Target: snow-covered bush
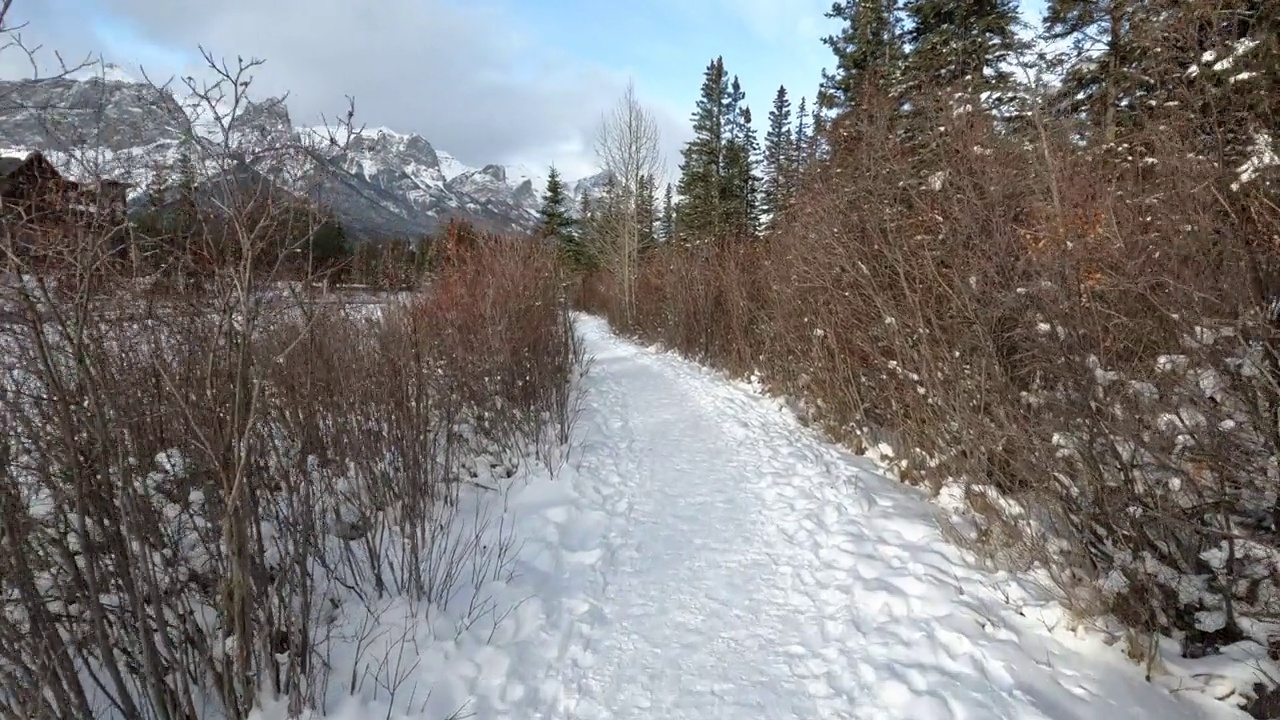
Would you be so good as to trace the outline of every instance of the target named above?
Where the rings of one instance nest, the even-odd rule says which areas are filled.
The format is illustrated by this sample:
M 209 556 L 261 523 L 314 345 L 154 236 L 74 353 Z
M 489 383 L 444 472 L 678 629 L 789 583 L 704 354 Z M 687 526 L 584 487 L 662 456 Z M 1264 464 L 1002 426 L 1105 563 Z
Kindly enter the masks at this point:
M 230 716 L 243 716 L 261 694 L 289 698 L 300 707 L 317 700 L 335 617 L 402 597 L 424 607 L 445 607 L 464 585 L 503 572 L 502 547 L 485 548 L 458 523 L 459 498 L 473 488 L 498 490 L 535 445 L 548 460 L 571 419 L 566 393 L 575 355 L 563 308 L 556 306 L 554 273 L 493 286 L 476 267 L 461 284 L 446 275 L 439 283 L 460 293 L 419 295 L 370 315 L 307 302 L 241 307 L 220 283 L 183 312 L 169 308 L 121 322 L 104 317 L 94 297 L 71 304 L 34 292 L 11 297 L 13 311 L 0 333 L 5 350 L 0 416 L 4 437 L 0 506 L 4 512 L 0 640 L 0 703 L 19 716 L 71 718 L 105 710 L 119 717 L 204 717 L 209 700 Z M 537 315 L 505 316 L 541 306 Z M 489 303 L 498 288 L 504 305 Z M 46 694 L 26 694 L 43 682 Z
M 392 609 L 426 616 L 461 602 L 471 614 L 483 611 L 482 588 L 508 571 L 511 528 L 493 527 L 476 498 L 502 489 L 526 457 L 555 463 L 573 417 L 568 386 L 578 358 L 551 250 L 535 243 L 491 239 L 406 297 L 385 297 L 373 312 L 321 297 L 316 282 L 279 283 L 322 218 L 288 193 L 263 191 L 228 171 L 180 235 L 163 238 L 174 261 L 163 269 L 183 280 L 161 293 L 141 275 L 150 262 L 128 232 L 94 221 L 44 223 L 7 215 L 0 231 L 0 260 L 9 282 L 0 295 L 0 717 L 64 720 L 105 717 L 127 720 L 245 719 L 265 701 L 298 714 L 348 692 L 395 692 L 393 670 L 378 663 L 399 652 L 378 638 L 340 636 Z M 210 161 L 241 167 L 213 146 L 197 145 Z M 337 657 L 349 645 L 382 658 Z M 231 73 L 228 93 L 244 90 Z

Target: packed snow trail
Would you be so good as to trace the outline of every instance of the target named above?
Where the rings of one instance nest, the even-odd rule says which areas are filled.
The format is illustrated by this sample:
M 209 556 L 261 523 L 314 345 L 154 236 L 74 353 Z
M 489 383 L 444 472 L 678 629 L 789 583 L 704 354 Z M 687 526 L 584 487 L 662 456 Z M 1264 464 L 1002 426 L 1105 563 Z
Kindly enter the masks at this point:
M 474 593 L 460 591 L 447 606 L 423 608 L 400 600 L 370 619 L 356 607 L 343 636 L 363 639 L 334 654 L 331 719 L 482 720 L 1000 720 L 1184 720 L 1246 716 L 1197 692 L 1171 693 L 1143 679 L 1142 671 L 1092 634 L 1073 635 L 1056 606 L 1018 577 L 977 571 L 940 533 L 936 506 L 921 494 L 882 476 L 873 462 L 835 448 L 801 425 L 782 403 L 685 360 L 621 340 L 599 319 L 579 316 L 575 322 L 592 362 L 580 385 L 582 409 L 570 453 L 553 479 L 531 461 L 508 495 L 478 494 L 497 514 L 475 516 L 489 531 L 476 545 L 490 551 L 514 536 L 519 544 L 467 574 L 493 578 L 497 561 L 515 575 L 481 582 Z M 352 678 L 361 678 L 355 698 L 342 694 Z M 261 719 L 283 716 L 282 704 Z
M 576 324 L 593 362 L 583 382 L 583 409 L 577 446 L 555 492 L 532 493 L 524 507 L 541 513 L 542 523 L 526 524 L 541 568 L 538 593 L 560 642 L 530 693 L 506 687 L 497 715 L 569 719 L 740 720 L 779 718 L 1023 719 L 1188 718 L 1220 715 L 1225 708 L 1179 700 L 1149 683 L 1114 650 L 1048 627 L 1054 618 L 999 586 L 997 577 L 971 569 L 941 535 L 933 508 L 922 496 L 880 475 L 871 462 L 824 443 L 777 402 L 682 359 L 621 341 L 597 318 L 580 317 Z

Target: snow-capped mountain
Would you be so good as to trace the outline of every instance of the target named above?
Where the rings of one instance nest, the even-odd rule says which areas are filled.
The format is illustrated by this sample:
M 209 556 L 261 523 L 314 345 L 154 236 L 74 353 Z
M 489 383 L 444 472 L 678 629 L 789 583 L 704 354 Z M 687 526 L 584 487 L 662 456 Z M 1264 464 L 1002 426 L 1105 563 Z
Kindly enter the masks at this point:
M 437 151 L 437 157 L 439 161 L 440 168 L 446 179 L 451 179 L 465 173 L 474 171 L 475 169 L 459 161 L 450 154 L 442 151 Z
M 524 166 L 487 165 L 477 170 L 434 148 L 424 137 L 383 128 L 364 128 L 343 147 L 330 143 L 327 129 L 294 126 L 283 101 L 268 99 L 248 104 L 235 124 L 233 141 L 251 167 L 290 190 L 306 193 L 336 214 L 353 238 L 416 237 L 433 231 L 450 218 L 460 217 L 497 230 L 527 230 L 535 224 L 546 177 Z M 34 81 L 0 81 L 0 154 L 19 155 L 39 148 L 72 175 L 98 175 L 131 182 L 137 199 L 160 173 L 171 174 L 183 149 L 188 125 L 197 138 L 219 135 L 213 112 L 200 99 L 138 81 L 116 65 L 105 65 L 62 78 Z M 254 152 L 255 148 L 279 146 L 282 140 L 308 149 L 300 160 L 296 152 L 288 159 Z
M 539 205 L 539 196 L 541 188 L 535 188 L 530 178 L 514 179 L 509 177 L 507 168 L 493 163 L 478 170 L 473 170 L 457 175 L 448 182 L 449 187 L 473 197 L 491 201 L 504 200 L 513 201 L 522 208 L 536 211 Z
M 602 196 L 605 192 L 609 177 L 609 173 L 605 170 L 567 184 L 570 196 L 575 200 L 575 209 L 580 208 L 584 197 L 593 200 Z
M 99 148 L 114 152 L 151 145 L 174 135 L 173 118 L 181 114 L 181 108 L 174 96 L 144 84 L 124 81 L 118 69 L 111 65 L 103 75 L 66 77 L 32 81 L 0 81 L 0 146 L 50 150 L 64 150 L 72 148 Z

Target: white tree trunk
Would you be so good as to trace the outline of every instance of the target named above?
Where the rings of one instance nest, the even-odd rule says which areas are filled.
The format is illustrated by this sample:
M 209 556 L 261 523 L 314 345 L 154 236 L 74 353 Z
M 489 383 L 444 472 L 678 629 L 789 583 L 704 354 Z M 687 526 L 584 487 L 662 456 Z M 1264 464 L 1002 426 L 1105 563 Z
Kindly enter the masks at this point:
M 636 205 L 640 187 L 645 177 L 660 178 L 663 162 L 659 145 L 660 137 L 655 117 L 641 105 L 633 83 L 629 83 L 625 93 L 613 110 L 603 118 L 596 140 L 596 151 L 603 170 L 613 177 L 621 206 L 615 217 L 604 223 L 598 236 L 596 252 L 617 279 L 626 319 L 630 321 L 634 315 L 636 301 L 635 282 L 638 266 L 640 233 L 639 216 Z

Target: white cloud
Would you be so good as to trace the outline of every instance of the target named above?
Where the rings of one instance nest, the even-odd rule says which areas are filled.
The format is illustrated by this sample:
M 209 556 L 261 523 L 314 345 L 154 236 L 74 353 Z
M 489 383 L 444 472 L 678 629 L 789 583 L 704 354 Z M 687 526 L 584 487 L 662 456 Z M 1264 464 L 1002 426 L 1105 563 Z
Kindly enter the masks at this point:
M 520 30 L 496 9 L 478 1 L 464 5 L 444 0 L 382 0 L 373 4 L 338 0 L 114 0 L 104 7 L 99 0 L 45 0 L 26 6 L 27 36 L 45 45 L 44 59 L 55 48 L 78 58 L 91 50 L 105 51 L 108 60 L 133 68 L 142 55 L 153 61 L 180 49 L 193 55 L 198 44 L 233 62 L 237 55 L 267 60 L 256 74 L 253 92 L 267 96 L 289 92 L 289 109 L 296 123 L 312 123 L 322 112 L 330 116 L 345 109 L 345 94 L 356 97 L 357 120 L 419 134 L 469 165 L 527 160 L 540 166 L 552 161 L 565 167 L 589 168 L 591 138 L 599 115 L 621 92 L 627 79 L 610 69 L 563 57 Z M 115 34 L 127 27 L 137 51 L 130 58 L 92 31 L 91 20 L 110 18 Z M 24 72 L 11 51 L 0 58 L 0 73 L 9 78 Z M 194 68 L 169 68 L 169 72 L 192 73 Z M 152 48 L 144 53 L 139 38 Z

